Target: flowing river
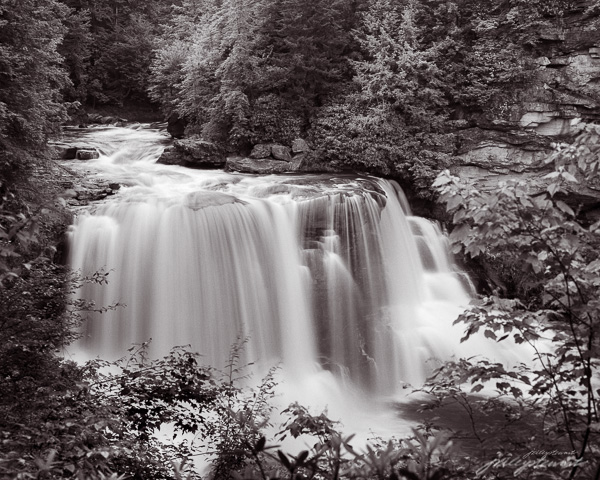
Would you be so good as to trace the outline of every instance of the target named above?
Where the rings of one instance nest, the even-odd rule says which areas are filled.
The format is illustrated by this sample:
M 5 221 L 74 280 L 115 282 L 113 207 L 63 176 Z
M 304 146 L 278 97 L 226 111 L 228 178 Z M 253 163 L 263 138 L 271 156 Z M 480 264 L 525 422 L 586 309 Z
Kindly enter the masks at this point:
M 100 159 L 70 162 L 69 167 L 121 184 L 117 194 L 80 212 L 70 232 L 70 265 L 88 276 L 99 270 L 109 272 L 108 285 L 85 285 L 79 295 L 102 307 L 118 303 L 122 306 L 89 319 L 78 347 L 80 355 L 112 359 L 122 356 L 132 344 L 151 340 L 152 355 L 166 354 L 175 345 L 187 345 L 204 355 L 205 362 L 218 368 L 226 363 L 232 344 L 247 338 L 242 363 L 252 362 L 258 375 L 277 363 L 288 386 L 284 398 L 330 405 L 353 395 L 390 398 L 409 384 L 418 385 L 439 363 L 456 355 L 490 354 L 489 343 L 460 344 L 462 329 L 451 325 L 470 300 L 467 276 L 456 271 L 447 253 L 446 239 L 431 221 L 413 216 L 397 184 L 372 177 L 337 175 L 277 175 L 261 176 L 191 169 L 156 164 L 167 139 L 163 131 L 147 127 L 129 128 L 110 127 L 77 131 L 78 138 L 102 151 Z

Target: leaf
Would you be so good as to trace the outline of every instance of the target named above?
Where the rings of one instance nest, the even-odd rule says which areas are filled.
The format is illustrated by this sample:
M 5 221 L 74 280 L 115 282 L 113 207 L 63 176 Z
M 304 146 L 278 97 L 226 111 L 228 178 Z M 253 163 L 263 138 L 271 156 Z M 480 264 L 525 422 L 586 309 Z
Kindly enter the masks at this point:
M 559 177 L 560 173 L 561 172 L 555 171 L 554 171 L 542 177 L 542 179 L 555 179 Z
M 561 172 L 561 176 L 564 180 L 569 182 L 572 183 L 579 183 L 577 179 L 571 174 L 565 171 L 563 172 Z
M 254 448 L 255 453 L 256 452 L 260 452 L 264 449 L 266 442 L 266 437 L 262 436 L 257 442 Z
M 554 196 L 555 193 L 560 190 L 560 184 L 556 183 L 552 183 L 550 184 L 549 184 L 546 190 L 547 190 L 550 195 L 550 196 Z
M 484 332 L 484 336 L 491 339 L 496 340 L 497 338 L 494 332 L 490 330 L 487 330 Z
M 575 216 L 575 214 L 574 212 L 565 202 L 558 200 L 556 203 L 557 208 L 571 216 Z
M 450 236 L 453 241 L 457 242 L 464 243 L 464 240 L 470 235 L 471 231 L 471 227 L 467 224 L 462 224 L 462 225 L 452 231 Z
M 303 450 L 297 455 L 296 460 L 297 465 L 302 465 L 304 462 L 308 457 L 309 453 L 307 450 Z
M 447 211 L 451 211 L 453 210 L 459 206 L 464 202 L 464 200 L 461 195 L 456 194 L 449 198 L 446 202 L 446 207 Z
M 471 388 L 471 393 L 476 393 L 482 390 L 483 390 L 484 386 L 485 385 L 479 384 L 477 384 Z
M 280 450 L 278 450 L 277 453 L 280 460 L 286 469 L 290 470 L 291 468 L 291 464 L 289 460 L 285 454 Z

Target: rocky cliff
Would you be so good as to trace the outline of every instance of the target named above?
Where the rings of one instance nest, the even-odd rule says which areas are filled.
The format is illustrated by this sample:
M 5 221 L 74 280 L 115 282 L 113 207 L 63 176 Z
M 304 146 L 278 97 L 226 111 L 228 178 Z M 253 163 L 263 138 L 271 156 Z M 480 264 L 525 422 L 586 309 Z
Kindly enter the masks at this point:
M 493 188 L 499 181 L 515 177 L 528 179 L 534 187 L 543 183 L 539 179 L 547 172 L 545 162 L 552 150 L 552 144 L 556 142 L 569 142 L 590 123 L 596 123 L 600 118 L 600 10 L 590 9 L 592 1 L 575 2 L 571 11 L 561 21 L 559 26 L 536 31 L 537 41 L 528 61 L 533 72 L 530 83 L 514 103 L 505 105 L 495 118 L 472 118 L 468 121 L 462 120 L 463 124 L 457 131 L 456 163 L 452 171 L 463 178 L 473 180 L 482 188 Z

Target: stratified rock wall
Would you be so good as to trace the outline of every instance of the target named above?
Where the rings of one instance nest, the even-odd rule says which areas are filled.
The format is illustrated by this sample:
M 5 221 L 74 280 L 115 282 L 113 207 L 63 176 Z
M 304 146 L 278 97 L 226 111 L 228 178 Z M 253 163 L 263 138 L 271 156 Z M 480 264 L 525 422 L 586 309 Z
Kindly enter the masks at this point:
M 600 119 L 600 16 L 586 12 L 592 1 L 579 1 L 568 15 L 558 21 L 559 26 L 538 31 L 538 42 L 530 59 L 534 73 L 533 81 L 514 104 L 507 106 L 502 118 L 478 118 L 466 124 L 467 128 L 457 130 L 456 160 L 453 172 L 463 178 L 471 179 L 482 188 L 494 188 L 500 181 L 510 178 L 525 178 L 534 185 L 551 167 L 544 162 L 553 149 L 553 142 L 569 142 L 579 134 L 588 123 L 597 123 Z

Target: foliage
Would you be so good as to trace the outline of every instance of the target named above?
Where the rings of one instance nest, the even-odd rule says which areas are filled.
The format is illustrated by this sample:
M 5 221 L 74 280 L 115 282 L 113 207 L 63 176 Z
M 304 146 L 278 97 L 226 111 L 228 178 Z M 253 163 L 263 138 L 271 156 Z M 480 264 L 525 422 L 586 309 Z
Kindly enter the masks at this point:
M 317 111 L 310 132 L 312 143 L 319 146 L 319 155 L 334 164 L 410 180 L 423 195 L 438 170 L 448 162 L 448 148 L 443 145 L 448 142 L 443 131 L 447 102 L 442 89 L 442 73 L 436 63 L 438 53 L 436 45 L 427 45 L 422 42 L 425 26 L 415 20 L 424 6 L 416 2 L 368 2 L 361 18 L 360 27 L 353 32 L 362 56 L 352 62 L 355 74 L 352 84 L 347 84 L 343 94 L 337 96 Z
M 69 100 L 82 103 L 123 105 L 124 102 L 148 102 L 147 89 L 153 50 L 155 46 L 155 39 L 161 31 L 160 26 L 164 18 L 170 11 L 171 5 L 178 2 L 164 1 L 147 2 L 119 0 L 61 0 L 71 11 L 65 21 L 68 33 L 59 48 L 74 86 L 64 91 Z
M 91 81 L 90 73 L 93 42 L 93 38 L 91 32 L 91 15 L 89 10 L 85 9 L 71 10 L 69 15 L 65 18 L 64 23 L 66 30 L 65 37 L 57 49 L 63 58 L 65 67 L 68 72 L 71 83 L 64 90 L 64 97 L 66 101 L 84 103 L 86 100 Z
M 55 0 L 34 1 L 26 0 L 19 3 L 3 1 L 0 6 L 0 182 L 4 183 L 6 174 L 18 161 L 19 151 L 14 148 L 39 147 L 45 142 L 47 134 L 54 130 L 64 118 L 64 109 L 60 101 L 60 89 L 66 86 L 68 81 L 61 67 L 61 58 L 57 52 L 57 47 L 65 31 L 61 21 L 66 12 L 63 6 Z
M 19 402 L 16 395 L 2 396 L 2 434 L 0 438 L 0 478 L 76 478 L 97 479 L 114 478 L 190 479 L 199 478 L 191 459 L 200 455 L 213 457 L 209 478 L 258 479 L 381 479 L 438 480 L 450 475 L 460 479 L 461 472 L 451 459 L 452 443 L 444 434 L 430 436 L 415 432 L 411 439 L 370 445 L 363 450 L 352 447 L 352 436 L 345 437 L 338 430 L 338 425 L 323 413 L 315 416 L 299 404 L 292 404 L 282 412 L 285 420 L 273 440 L 279 441 L 288 436 L 315 439 L 312 447 L 295 455 L 286 454 L 275 444 L 268 443 L 265 429 L 271 426 L 272 400 L 274 393 L 274 369 L 254 389 L 243 385 L 248 379 L 244 367 L 238 364 L 243 342 L 233 348 L 226 371 L 220 376 L 211 369 L 200 365 L 199 356 L 177 347 L 166 358 L 151 360 L 146 356 L 147 344 L 131 347 L 129 356 L 112 363 L 96 359 L 82 367 L 54 356 L 51 364 L 39 365 L 37 377 L 31 374 L 36 365 L 30 365 L 29 377 L 14 372 L 0 384 L 4 395 L 9 385 L 29 386 L 35 394 L 21 390 L 20 394 L 30 396 L 31 402 Z M 172 438 L 167 437 L 166 432 L 173 432 Z M 96 280 L 105 281 L 101 274 Z
M 245 1 L 206 2 L 198 9 L 198 2 L 186 1 L 166 28 L 152 71 L 151 91 L 154 98 L 160 101 L 165 111 L 174 111 L 191 121 L 193 130 L 212 140 L 243 150 L 255 143 L 274 141 L 288 143 L 306 130 L 314 108 L 323 103 L 325 98 L 340 79 L 349 75 L 346 54 L 353 13 L 345 2 L 312 2 L 308 4 L 296 0 L 251 2 Z M 187 51 L 187 58 L 181 62 L 170 61 L 175 51 Z M 162 100 L 157 94 L 174 87 L 175 93 Z M 198 21 L 190 22 L 191 16 Z
M 476 382 L 497 379 L 496 390 L 517 400 L 526 395 L 542 406 L 545 416 L 540 443 L 563 446 L 574 453 L 569 478 L 589 478 L 599 467 L 596 463 L 600 446 L 598 442 L 598 394 L 595 376 L 600 357 L 600 344 L 596 333 L 600 322 L 598 301 L 600 284 L 598 252 L 600 247 L 599 223 L 587 220 L 576 205 L 567 204 L 569 194 L 574 187 L 595 187 L 598 183 L 598 131 L 592 130 L 583 135 L 572 145 L 560 148 L 551 160 L 556 169 L 545 177 L 547 184 L 544 191 L 532 192 L 524 182 L 509 182 L 490 192 L 481 192 L 444 172 L 435 182 L 456 226 L 450 235 L 456 249 L 476 258 L 484 254 L 507 259 L 520 267 L 522 272 L 522 292 L 527 291 L 529 295 L 507 300 L 494 296 L 473 307 L 458 319 L 468 326 L 465 339 L 480 330 L 488 337 L 499 342 L 511 337 L 517 345 L 526 344 L 534 350 L 535 365 L 520 372 L 506 370 L 498 364 L 481 364 L 469 365 L 463 378 Z M 525 385 L 515 384 L 515 380 L 522 381 Z M 477 383 L 475 391 L 484 387 Z
M 295 137 L 307 138 L 317 151 L 317 164 L 340 169 L 357 169 L 402 179 L 423 196 L 431 196 L 430 186 L 436 175 L 450 164 L 458 146 L 452 120 L 466 120 L 466 124 L 488 124 L 496 119 L 513 120 L 511 112 L 535 77 L 541 30 L 561 26 L 574 5 L 568 0 L 539 1 L 503 0 L 420 1 L 300 2 L 296 0 L 242 1 L 185 0 L 168 22 L 155 50 L 149 93 L 167 115 L 174 113 L 188 121 L 189 131 L 244 155 L 257 143 L 290 143 Z
M 172 462 L 187 455 L 185 440 L 178 445 L 166 447 L 156 438 L 156 432 L 164 425 L 171 425 L 177 435 L 197 432 L 203 428 L 203 411 L 214 401 L 215 391 L 209 369 L 199 366 L 195 355 L 177 348 L 166 358 L 150 362 L 145 355 L 146 344 L 132 349 L 132 357 L 110 364 L 102 361 L 91 362 L 84 368 L 55 357 L 54 368 L 44 368 L 45 375 L 52 374 L 45 383 L 30 379 L 37 387 L 35 401 L 22 405 L 22 410 L 3 420 L 2 455 L 0 459 L 0 475 L 4 478 L 40 478 L 62 478 L 66 475 L 81 478 L 130 478 L 171 478 Z

